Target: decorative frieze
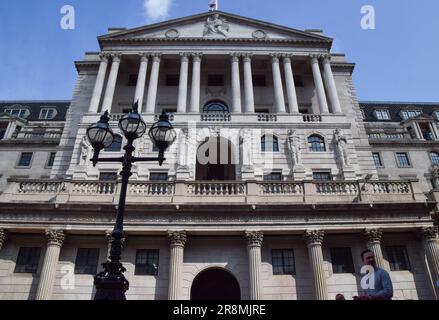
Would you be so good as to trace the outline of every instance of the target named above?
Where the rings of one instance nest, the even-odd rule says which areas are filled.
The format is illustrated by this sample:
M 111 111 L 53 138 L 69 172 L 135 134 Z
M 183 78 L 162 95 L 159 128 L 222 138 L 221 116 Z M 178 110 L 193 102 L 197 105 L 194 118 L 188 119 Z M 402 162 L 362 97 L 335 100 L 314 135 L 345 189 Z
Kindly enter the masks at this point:
M 170 240 L 171 246 L 178 246 L 185 247 L 187 239 L 187 236 L 186 231 L 168 231 L 168 239 Z
M 244 237 L 247 241 L 248 246 L 262 246 L 263 240 L 263 232 L 257 231 L 246 231 Z

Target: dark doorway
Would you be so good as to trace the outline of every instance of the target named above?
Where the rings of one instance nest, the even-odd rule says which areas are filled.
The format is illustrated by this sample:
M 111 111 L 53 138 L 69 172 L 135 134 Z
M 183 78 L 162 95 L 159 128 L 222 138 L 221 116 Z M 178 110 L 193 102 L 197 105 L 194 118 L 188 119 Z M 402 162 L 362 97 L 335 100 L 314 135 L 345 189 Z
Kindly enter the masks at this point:
M 232 181 L 236 180 L 236 173 L 235 154 L 233 144 L 227 139 L 220 137 L 210 137 L 201 143 L 197 151 L 196 181 Z
M 191 290 L 191 300 L 241 300 L 241 295 L 239 284 L 233 275 L 227 271 L 220 269 L 210 269 L 202 272 L 194 279 Z

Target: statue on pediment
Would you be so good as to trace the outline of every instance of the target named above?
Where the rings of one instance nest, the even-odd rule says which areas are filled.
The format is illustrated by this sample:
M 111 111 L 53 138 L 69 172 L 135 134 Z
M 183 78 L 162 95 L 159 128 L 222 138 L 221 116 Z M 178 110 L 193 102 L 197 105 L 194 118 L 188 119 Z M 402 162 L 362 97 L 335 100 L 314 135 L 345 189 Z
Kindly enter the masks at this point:
M 214 35 L 221 35 L 225 37 L 227 37 L 229 32 L 230 27 L 226 20 L 224 18 L 220 18 L 219 14 L 215 14 L 209 17 L 208 16 L 205 26 L 203 34 L 203 36 Z
M 253 165 L 253 160 L 252 139 L 252 134 L 250 130 L 249 129 L 248 129 L 241 130 L 240 135 L 241 154 L 242 158 L 242 164 L 244 168 L 251 168 Z
M 341 131 L 338 127 L 334 132 L 334 139 L 338 152 L 338 156 L 341 163 L 342 167 L 349 165 L 349 161 L 347 151 L 347 141 L 346 136 L 342 135 Z
M 86 165 L 89 158 L 91 158 L 90 151 L 91 153 L 91 145 L 88 140 L 87 136 L 84 136 L 81 141 L 80 148 L 80 153 L 77 164 L 80 165 Z
M 293 164 L 295 166 L 302 165 L 302 161 L 300 143 L 300 138 L 296 135 L 295 130 L 288 130 L 288 145 L 290 152 L 292 156 Z

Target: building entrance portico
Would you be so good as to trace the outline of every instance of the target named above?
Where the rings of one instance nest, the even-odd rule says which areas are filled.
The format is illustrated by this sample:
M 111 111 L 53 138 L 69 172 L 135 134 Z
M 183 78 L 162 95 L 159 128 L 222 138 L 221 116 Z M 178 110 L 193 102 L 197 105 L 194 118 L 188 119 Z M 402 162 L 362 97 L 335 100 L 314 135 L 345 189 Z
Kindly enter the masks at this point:
M 191 289 L 191 300 L 241 300 L 241 290 L 238 282 L 234 276 L 227 270 L 219 268 L 210 268 L 199 273 L 193 281 Z

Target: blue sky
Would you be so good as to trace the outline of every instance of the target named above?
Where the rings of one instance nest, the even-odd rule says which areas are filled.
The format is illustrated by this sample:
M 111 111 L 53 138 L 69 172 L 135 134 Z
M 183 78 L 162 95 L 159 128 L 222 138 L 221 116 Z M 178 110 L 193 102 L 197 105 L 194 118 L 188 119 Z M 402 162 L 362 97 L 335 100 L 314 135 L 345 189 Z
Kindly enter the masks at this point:
M 348 61 L 358 63 L 354 73 L 354 80 L 359 100 L 439 102 L 439 60 L 437 56 L 439 49 L 438 31 L 439 27 L 439 2 L 435 0 L 299 0 L 219 0 L 220 10 L 242 15 L 299 29 L 314 28 L 324 29 L 326 35 L 335 38 L 333 52 L 346 52 Z M 0 100 L 17 100 L 70 99 L 76 79 L 76 72 L 73 61 L 82 59 L 84 51 L 98 51 L 96 36 L 105 34 L 108 27 L 134 27 L 166 19 L 181 17 L 207 11 L 208 0 L 32 0 L 1 0 L 0 5 Z M 73 5 L 76 13 L 75 30 L 64 30 L 60 28 L 61 8 L 65 4 Z M 373 5 L 376 11 L 376 30 L 363 30 L 360 25 L 362 15 L 360 11 L 363 5 Z

